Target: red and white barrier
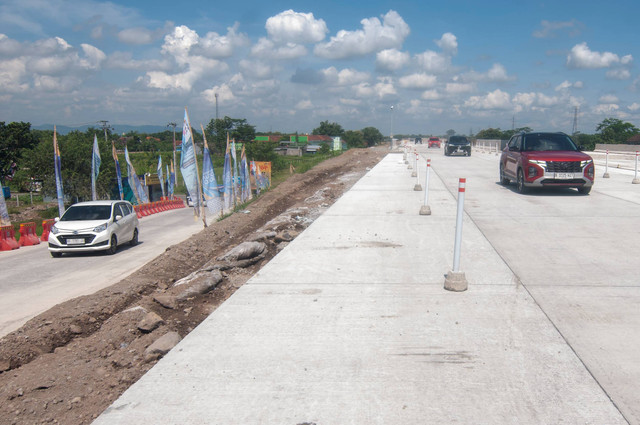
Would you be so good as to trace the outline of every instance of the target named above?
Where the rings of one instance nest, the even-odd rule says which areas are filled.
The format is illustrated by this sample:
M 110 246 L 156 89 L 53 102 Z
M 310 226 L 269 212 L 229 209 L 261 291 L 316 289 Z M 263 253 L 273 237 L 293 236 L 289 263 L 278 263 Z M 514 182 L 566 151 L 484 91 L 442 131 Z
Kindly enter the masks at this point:
M 0 226 L 0 251 L 6 251 L 16 249 L 18 249 L 20 246 L 18 242 L 15 238 L 15 229 L 10 224 L 6 226 Z
M 35 222 L 28 222 L 26 223 L 21 223 L 19 231 L 20 233 L 19 246 L 28 246 L 35 245 L 41 243 L 36 233 L 36 226 Z

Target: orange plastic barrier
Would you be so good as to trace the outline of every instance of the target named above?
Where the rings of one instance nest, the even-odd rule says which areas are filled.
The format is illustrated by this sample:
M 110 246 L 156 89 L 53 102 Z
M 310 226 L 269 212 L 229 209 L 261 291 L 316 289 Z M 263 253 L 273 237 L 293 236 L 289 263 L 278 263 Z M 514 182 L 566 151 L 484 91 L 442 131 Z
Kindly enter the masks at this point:
M 18 249 L 20 246 L 18 242 L 15 238 L 15 231 L 12 225 L 8 225 L 6 226 L 0 226 L 0 251 L 6 251 L 16 249 Z
M 140 218 L 142 218 L 142 215 L 140 211 L 140 206 L 138 205 L 134 205 L 133 207 L 135 212 L 136 212 L 138 220 Z
M 41 243 L 36 233 L 36 226 L 35 222 L 30 222 L 26 223 L 20 223 L 20 235 L 19 246 L 28 246 L 35 245 Z
M 43 228 L 43 231 L 40 240 L 44 242 L 49 240 L 48 239 L 51 227 L 55 224 L 55 220 L 51 219 L 47 219 L 49 220 L 43 220 L 42 224 Z

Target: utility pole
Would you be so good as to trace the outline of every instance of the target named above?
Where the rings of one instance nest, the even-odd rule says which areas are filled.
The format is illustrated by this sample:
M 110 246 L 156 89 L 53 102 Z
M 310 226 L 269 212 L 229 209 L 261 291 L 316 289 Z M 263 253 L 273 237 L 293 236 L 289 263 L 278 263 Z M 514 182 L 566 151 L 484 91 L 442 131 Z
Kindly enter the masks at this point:
M 104 120 L 102 120 L 97 122 L 101 124 L 103 130 L 104 130 L 105 140 L 108 144 L 107 131 L 108 130 L 113 130 L 113 128 L 108 125 L 108 121 Z
M 516 130 L 515 129 L 515 115 L 513 115 L 512 120 L 512 131 Z
M 577 105 L 574 109 L 574 117 L 573 122 L 572 135 L 575 135 L 578 131 L 578 109 Z

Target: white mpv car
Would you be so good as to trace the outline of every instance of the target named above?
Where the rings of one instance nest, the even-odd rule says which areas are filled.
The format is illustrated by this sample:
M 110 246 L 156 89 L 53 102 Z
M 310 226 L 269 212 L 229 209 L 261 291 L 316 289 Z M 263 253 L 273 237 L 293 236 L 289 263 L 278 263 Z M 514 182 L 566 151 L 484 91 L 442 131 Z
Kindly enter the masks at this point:
M 67 209 L 61 218 L 56 218 L 56 223 L 51 229 L 48 241 L 48 249 L 53 257 L 59 257 L 66 252 L 81 252 L 105 250 L 109 254 L 114 254 L 117 250 L 118 244 L 128 243 L 133 246 L 138 243 L 139 227 L 137 215 L 130 202 L 115 200 L 105 200 L 103 201 L 91 201 L 74 204 Z

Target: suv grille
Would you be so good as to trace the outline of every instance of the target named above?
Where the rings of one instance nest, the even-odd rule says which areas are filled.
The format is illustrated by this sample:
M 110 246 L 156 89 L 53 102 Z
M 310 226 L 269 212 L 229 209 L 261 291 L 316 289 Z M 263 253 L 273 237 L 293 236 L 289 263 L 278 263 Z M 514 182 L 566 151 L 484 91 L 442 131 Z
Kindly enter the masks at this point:
M 581 172 L 582 170 L 580 161 L 547 161 L 547 165 L 546 168 L 548 172 Z

